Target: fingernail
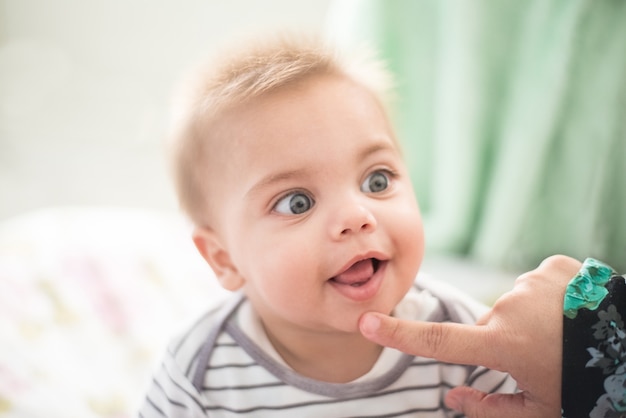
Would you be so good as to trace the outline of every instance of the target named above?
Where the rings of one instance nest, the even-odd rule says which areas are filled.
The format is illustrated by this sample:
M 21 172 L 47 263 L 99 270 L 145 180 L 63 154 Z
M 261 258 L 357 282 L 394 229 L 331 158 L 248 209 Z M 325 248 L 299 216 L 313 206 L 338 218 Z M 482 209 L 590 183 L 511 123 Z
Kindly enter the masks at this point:
M 362 316 L 360 323 L 360 329 L 362 333 L 369 335 L 375 335 L 379 328 L 380 328 L 381 322 L 380 318 L 376 315 L 367 313 Z

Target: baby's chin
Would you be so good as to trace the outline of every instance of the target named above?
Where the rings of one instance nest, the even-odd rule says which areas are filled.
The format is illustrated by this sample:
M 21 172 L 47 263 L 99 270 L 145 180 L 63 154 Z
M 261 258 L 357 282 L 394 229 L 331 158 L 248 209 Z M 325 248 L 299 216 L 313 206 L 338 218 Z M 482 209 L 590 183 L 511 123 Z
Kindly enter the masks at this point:
M 367 313 L 379 313 L 388 316 L 393 316 L 395 304 L 394 303 L 394 307 L 375 309 L 370 309 L 362 311 L 360 315 L 358 315 L 358 316 L 355 323 L 354 324 L 354 332 L 361 334 L 360 327 L 359 325 L 362 317 Z

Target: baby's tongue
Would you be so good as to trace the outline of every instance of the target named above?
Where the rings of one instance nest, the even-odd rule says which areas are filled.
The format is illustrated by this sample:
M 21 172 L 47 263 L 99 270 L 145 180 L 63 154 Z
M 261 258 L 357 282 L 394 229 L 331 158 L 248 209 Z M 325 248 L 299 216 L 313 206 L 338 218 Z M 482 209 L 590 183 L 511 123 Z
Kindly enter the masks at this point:
M 350 285 L 363 282 L 369 279 L 374 273 L 374 269 L 373 264 L 371 259 L 365 259 L 354 264 L 348 269 L 342 273 L 334 277 L 334 281 L 341 284 Z

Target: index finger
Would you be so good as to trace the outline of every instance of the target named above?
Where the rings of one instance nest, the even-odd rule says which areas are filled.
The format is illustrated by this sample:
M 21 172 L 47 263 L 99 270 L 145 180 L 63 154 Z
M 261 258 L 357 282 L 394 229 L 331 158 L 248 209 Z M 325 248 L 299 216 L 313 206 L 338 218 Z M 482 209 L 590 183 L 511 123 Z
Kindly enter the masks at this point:
M 360 318 L 359 327 L 362 334 L 370 340 L 382 345 L 392 347 L 409 354 L 436 359 L 440 361 L 459 364 L 478 365 L 491 368 L 496 362 L 498 348 L 489 343 L 494 341 L 488 338 L 487 331 L 481 326 L 452 323 L 436 323 L 404 320 L 369 311 Z

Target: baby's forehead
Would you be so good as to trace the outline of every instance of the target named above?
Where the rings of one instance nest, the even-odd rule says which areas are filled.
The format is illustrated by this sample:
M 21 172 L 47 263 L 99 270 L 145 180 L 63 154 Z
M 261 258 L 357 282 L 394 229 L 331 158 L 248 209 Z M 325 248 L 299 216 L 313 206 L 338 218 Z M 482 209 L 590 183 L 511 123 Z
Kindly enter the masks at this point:
M 377 95 L 365 86 L 342 74 L 315 74 L 265 92 L 260 95 L 223 107 L 219 113 L 215 114 L 206 130 L 207 134 L 205 140 L 212 144 L 207 148 L 214 158 L 228 158 L 230 153 L 243 152 L 247 141 L 253 141 L 258 138 L 254 129 L 263 129 L 268 125 L 283 133 L 290 132 L 297 136 L 301 130 L 309 129 L 323 121 L 337 124 L 346 116 L 339 113 L 315 111 L 331 106 L 331 101 L 340 100 L 342 95 L 363 97 L 363 101 L 342 101 L 343 109 L 362 108 L 365 102 L 370 103 L 379 112 L 387 126 L 386 134 L 390 135 L 397 150 L 399 149 L 393 130 L 388 120 L 386 108 Z M 306 101 L 306 107 L 299 106 Z M 297 112 L 293 109 L 306 109 Z M 296 147 L 295 142 L 288 145 Z M 222 148 L 224 153 L 216 152 Z M 308 100 L 313 96 L 317 100 Z M 363 120 L 364 126 L 368 120 Z
M 366 87 L 343 75 L 315 75 L 283 86 L 225 109 L 217 119 L 215 132 L 235 136 L 229 139 L 235 141 L 235 145 L 242 145 L 237 140 L 252 140 L 257 137 L 258 133 L 273 129 L 277 135 L 291 135 L 297 137 L 309 132 L 317 127 L 332 125 L 334 130 L 363 128 L 368 135 L 367 127 L 378 121 L 372 128 L 380 131 L 384 129 L 383 135 L 393 135 L 387 116 L 386 109 L 377 96 Z M 347 124 L 348 120 L 358 119 L 362 119 L 357 126 Z

